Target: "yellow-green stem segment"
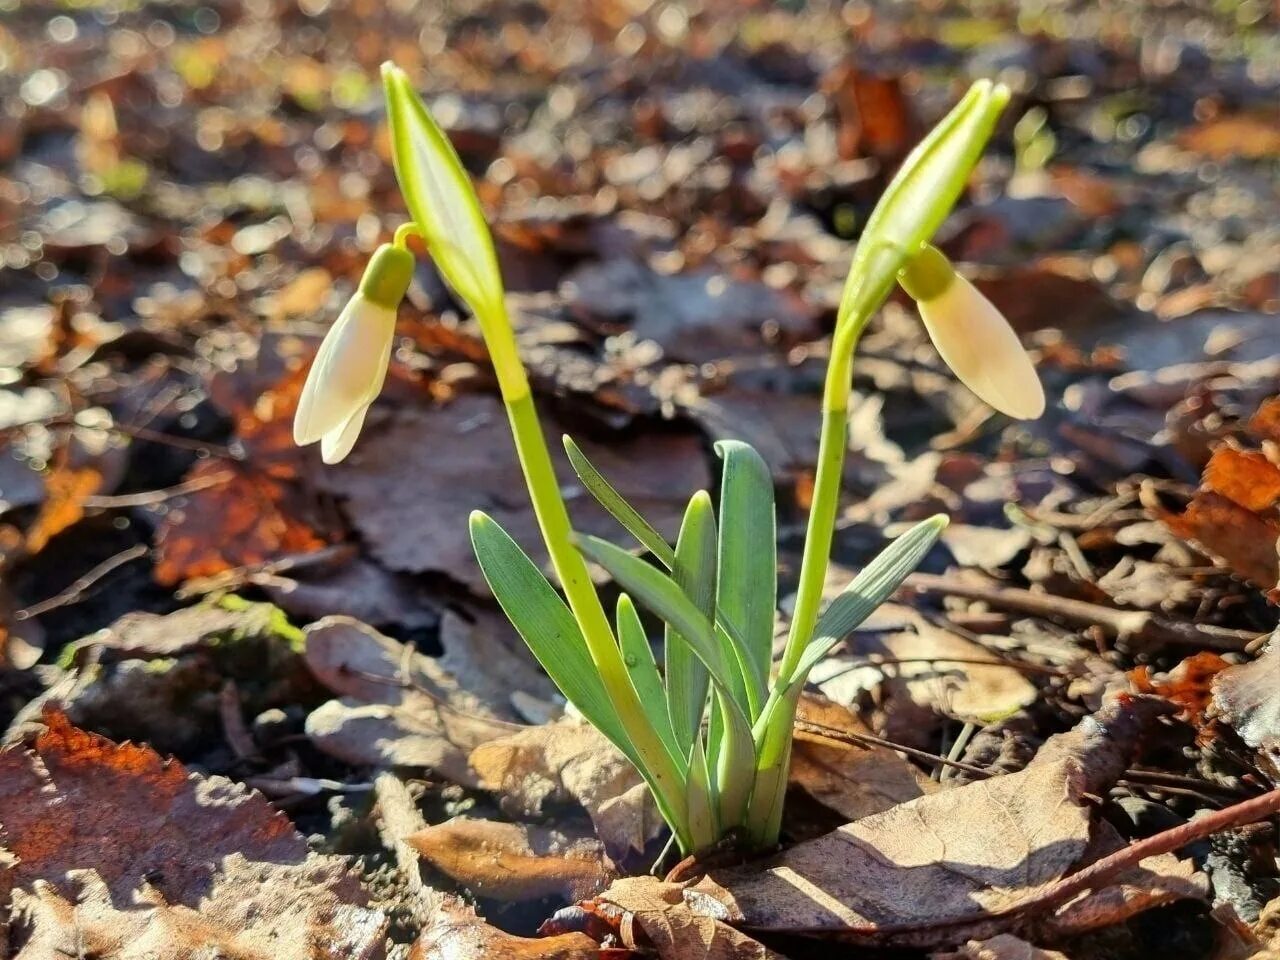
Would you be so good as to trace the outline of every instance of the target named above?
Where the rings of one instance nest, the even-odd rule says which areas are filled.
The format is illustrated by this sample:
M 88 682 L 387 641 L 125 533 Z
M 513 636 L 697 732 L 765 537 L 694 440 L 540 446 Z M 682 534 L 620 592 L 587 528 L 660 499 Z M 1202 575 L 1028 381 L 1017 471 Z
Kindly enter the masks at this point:
M 545 440 L 508 318 L 504 315 L 480 319 L 511 426 L 517 451 L 536 516 L 554 569 L 584 637 L 592 659 L 635 750 L 649 774 L 657 800 L 684 850 L 692 850 L 692 841 L 685 824 L 685 783 L 648 719 L 632 685 L 606 613 L 589 576 L 587 563 L 572 543 L 572 529 Z

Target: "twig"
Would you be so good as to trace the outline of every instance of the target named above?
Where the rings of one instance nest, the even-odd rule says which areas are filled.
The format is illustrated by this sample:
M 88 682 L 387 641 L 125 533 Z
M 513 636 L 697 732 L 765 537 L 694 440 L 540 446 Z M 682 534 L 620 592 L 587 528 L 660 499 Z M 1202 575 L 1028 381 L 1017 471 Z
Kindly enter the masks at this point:
M 111 509 L 154 505 L 173 498 L 222 484 L 232 479 L 235 475 L 231 470 L 194 478 L 171 487 L 150 491 L 113 496 L 91 496 L 84 499 L 83 504 L 86 508 L 101 509 Z
M 887 748 L 928 764 L 947 766 L 964 771 L 982 779 L 990 778 L 994 775 L 983 768 L 904 745 L 870 734 L 849 731 L 798 718 L 795 722 L 795 730 L 830 739 L 866 747 L 870 746 Z
M 1122 872 L 1150 857 L 1172 852 L 1196 841 L 1223 831 L 1259 821 L 1280 812 L 1280 788 L 1208 814 L 1132 844 L 1091 864 L 1083 869 L 1060 880 L 1038 895 L 991 915 L 996 916 L 1023 915 L 1034 910 L 1060 905 L 1081 892 L 1104 886 Z
M 146 544 L 137 544 L 101 562 L 57 595 L 14 612 L 14 621 L 21 621 L 44 614 L 54 609 L 80 602 L 84 597 L 84 593 L 98 581 L 119 567 L 145 555 L 149 549 Z
M 1147 611 L 1123 610 L 1078 600 L 1011 587 L 972 584 L 948 577 L 916 572 L 907 578 L 905 585 L 910 588 L 984 602 L 1000 607 L 1073 623 L 1097 625 L 1112 639 L 1140 639 L 1150 644 L 1175 643 L 1226 651 L 1242 651 L 1259 636 L 1255 632 L 1170 620 Z
M 225 738 L 238 760 L 245 760 L 258 754 L 257 747 L 245 723 L 241 708 L 238 688 L 233 680 L 227 680 L 220 691 L 218 700 L 220 716 Z

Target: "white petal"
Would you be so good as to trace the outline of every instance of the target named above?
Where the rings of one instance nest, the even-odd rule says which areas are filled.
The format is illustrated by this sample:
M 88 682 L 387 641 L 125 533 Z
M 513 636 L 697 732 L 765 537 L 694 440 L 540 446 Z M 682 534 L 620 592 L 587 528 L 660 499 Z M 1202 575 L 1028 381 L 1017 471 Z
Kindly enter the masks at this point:
M 326 335 L 304 385 L 294 423 L 294 441 L 300 445 L 312 443 L 345 424 L 359 407 L 368 403 L 381 387 L 394 333 L 395 311 L 370 302 L 357 293 L 346 306 Z
M 366 405 L 357 408 L 343 424 L 323 436 L 321 440 L 321 452 L 324 463 L 332 465 L 341 461 L 349 454 L 358 437 L 370 405 Z
M 1045 411 L 1044 392 L 1034 367 L 1015 333 L 999 310 L 967 280 L 957 275 L 951 285 L 938 297 L 918 304 L 921 315 L 935 346 L 943 359 L 961 381 L 981 399 L 999 411 L 1017 419 L 1035 419 Z

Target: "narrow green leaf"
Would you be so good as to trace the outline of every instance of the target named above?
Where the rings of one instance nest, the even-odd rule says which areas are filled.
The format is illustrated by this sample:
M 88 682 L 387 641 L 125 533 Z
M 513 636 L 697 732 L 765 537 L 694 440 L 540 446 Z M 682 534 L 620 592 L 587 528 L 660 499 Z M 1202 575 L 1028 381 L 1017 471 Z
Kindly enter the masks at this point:
M 669 569 L 675 566 L 676 556 L 671 547 L 665 540 L 622 496 L 592 464 L 570 436 L 564 435 L 562 439 L 564 448 L 572 466 L 583 485 L 600 504 L 612 516 Z
M 672 576 L 676 584 L 692 602 L 708 623 L 714 621 L 717 572 L 715 515 L 710 498 L 705 491 L 699 491 L 691 499 L 684 516 L 675 552 Z M 665 667 L 668 707 L 675 738 L 686 754 L 694 741 L 706 710 L 709 677 L 705 666 L 678 632 L 668 624 L 665 639 Z
M 724 717 L 724 733 L 714 751 L 727 757 L 726 780 L 717 784 L 720 791 L 742 785 L 739 775 L 747 779 L 746 791 L 750 789 L 750 774 L 740 770 L 742 762 L 747 764 L 746 770 L 754 769 L 752 732 L 745 704 L 737 692 L 741 681 L 730 653 L 717 642 L 715 632 L 707 619 L 671 578 L 647 562 L 608 542 L 595 537 L 585 536 L 577 539 L 579 550 L 605 568 L 623 589 L 630 593 L 672 627 L 690 646 L 706 666 L 719 695 L 717 702 Z M 737 810 L 742 797 L 734 792 L 729 801 L 730 809 Z
M 642 559 L 609 542 L 593 536 L 579 535 L 574 540 L 584 555 L 604 568 L 619 585 L 676 630 L 688 643 L 707 667 L 713 679 L 729 690 L 733 689 L 733 666 L 720 646 L 715 642 L 712 627 L 703 614 L 669 576 Z
M 665 705 L 666 697 L 651 646 L 633 602 L 627 593 L 619 595 L 616 611 L 617 636 L 626 668 L 641 705 L 678 768 L 684 765 L 688 757 L 688 748 L 682 749 L 678 743 Z
M 708 770 L 707 758 L 701 734 L 695 737 L 690 750 L 687 795 L 687 822 L 696 849 L 708 848 L 719 839 L 720 833 L 717 804 L 711 779 Z
M 748 444 L 733 440 L 717 442 L 715 449 L 724 461 L 719 510 L 719 535 L 717 605 L 720 619 L 745 650 L 749 670 L 747 691 L 751 701 L 751 716 L 758 715 L 770 668 L 776 605 L 776 524 L 772 479 L 764 459 Z
M 756 771 L 755 744 L 746 714 L 735 706 L 723 692 L 717 690 L 717 701 L 723 726 L 717 747 L 713 756 L 719 822 L 724 829 L 742 825 L 746 816 Z
M 394 168 L 409 211 L 424 237 L 441 275 L 478 316 L 489 317 L 502 310 L 503 287 L 492 239 L 471 180 L 452 145 L 421 101 L 403 70 L 388 62 L 383 64 L 382 73 L 390 125 Z
M 470 532 L 474 550 L 485 578 L 506 615 L 552 680 L 566 697 L 583 715 L 635 762 L 634 751 L 601 681 L 573 615 L 567 605 L 534 563 L 495 520 L 476 510 L 470 516 Z
M 851 582 L 830 604 L 817 623 L 814 637 L 803 653 L 790 682 L 803 684 L 809 672 L 836 644 L 853 630 L 896 591 L 929 552 L 948 523 L 947 516 L 937 515 L 917 524 L 896 539 L 857 575 Z

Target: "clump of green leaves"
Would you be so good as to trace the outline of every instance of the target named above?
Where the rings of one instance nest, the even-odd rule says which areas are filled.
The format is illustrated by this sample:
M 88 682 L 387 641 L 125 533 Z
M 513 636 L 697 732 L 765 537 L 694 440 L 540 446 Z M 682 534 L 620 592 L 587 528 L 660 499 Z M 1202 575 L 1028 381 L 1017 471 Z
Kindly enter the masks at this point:
M 860 237 L 841 303 L 824 394 L 820 453 L 796 606 L 783 656 L 773 661 L 776 590 L 775 496 L 768 466 L 752 447 L 734 440 L 716 445 L 723 464 L 718 502 L 703 490 L 692 494 L 675 544 L 668 543 L 566 437 L 564 451 L 584 486 L 634 538 L 648 558 L 573 530 L 515 343 L 492 239 L 469 178 L 450 143 L 398 67 L 383 70 L 397 176 L 413 221 L 375 256 L 356 296 L 330 334 L 304 390 L 298 442 L 326 439 L 326 460 L 340 459 L 355 441 L 365 411 L 380 388 L 393 325 L 387 319 L 409 282 L 402 253 L 409 233 L 421 234 L 441 274 L 479 320 L 502 394 L 530 496 L 561 592 L 493 518 L 477 511 L 470 518 L 471 539 L 485 577 L 506 614 L 565 697 L 630 759 L 645 778 L 681 849 L 688 853 L 735 833 L 753 848 L 778 842 L 798 697 L 813 666 L 896 590 L 928 552 L 947 522 L 941 515 L 924 521 L 894 541 L 822 611 L 822 589 L 832 540 L 846 440 L 847 406 L 854 347 L 867 323 L 898 282 L 919 302 L 927 327 L 944 358 L 983 400 L 1016 416 L 1036 416 L 1044 403 L 1038 380 L 1003 318 L 928 242 L 954 205 L 1008 98 L 1005 89 L 980 81 L 912 153 L 889 186 Z M 624 591 L 608 613 L 588 573 L 588 560 L 605 568 Z M 637 609 L 646 608 L 666 625 L 661 666 L 654 655 Z

